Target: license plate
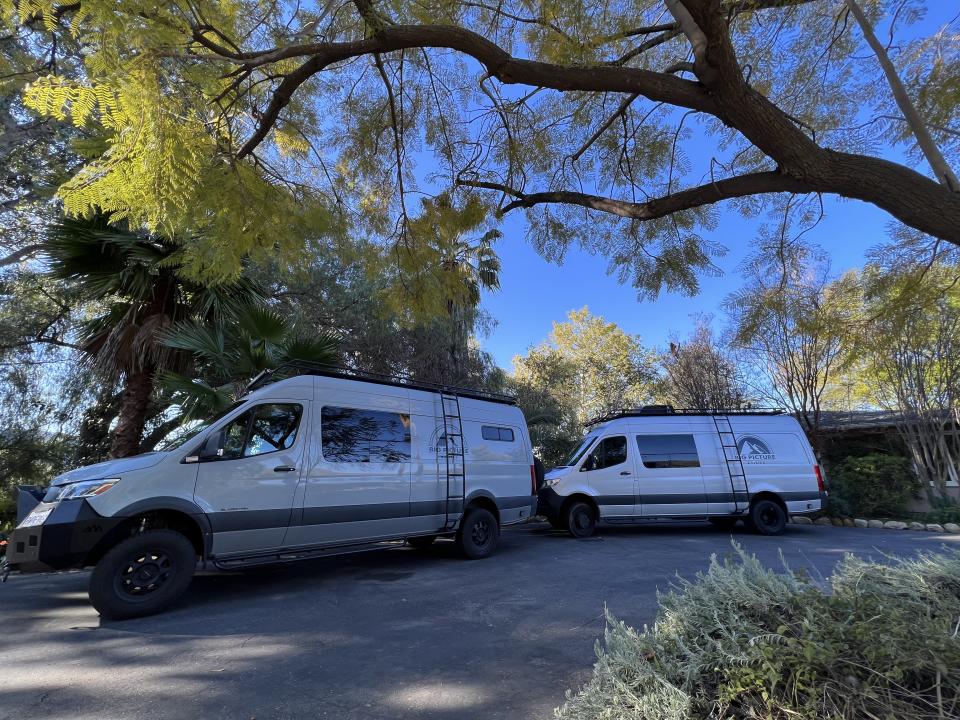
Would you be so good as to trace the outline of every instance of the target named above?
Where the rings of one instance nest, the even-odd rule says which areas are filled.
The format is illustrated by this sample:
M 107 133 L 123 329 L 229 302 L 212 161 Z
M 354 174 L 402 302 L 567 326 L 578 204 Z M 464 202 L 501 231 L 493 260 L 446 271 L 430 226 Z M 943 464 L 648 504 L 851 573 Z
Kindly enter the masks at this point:
M 47 507 L 49 508 L 39 508 L 32 511 L 19 525 L 20 528 L 37 526 L 43 524 L 52 511 L 53 508 Z

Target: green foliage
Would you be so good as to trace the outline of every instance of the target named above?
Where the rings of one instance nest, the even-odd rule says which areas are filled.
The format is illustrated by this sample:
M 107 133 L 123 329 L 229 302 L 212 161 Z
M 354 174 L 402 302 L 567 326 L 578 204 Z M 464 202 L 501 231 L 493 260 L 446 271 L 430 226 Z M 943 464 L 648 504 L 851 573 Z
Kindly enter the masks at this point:
M 569 312 L 567 323 L 555 323 L 547 340 L 529 350 L 528 355 L 514 357 L 514 370 L 511 382 L 530 427 L 532 441 L 540 456 L 548 466 L 558 464 L 582 437 L 584 422 L 614 408 L 638 406 L 652 400 L 658 383 L 656 354 L 643 346 L 638 336 L 627 334 L 618 326 L 590 313 L 587 307 Z
M 252 305 L 237 310 L 235 322 L 211 323 L 191 319 L 181 321 L 162 332 L 161 341 L 164 346 L 188 353 L 194 358 L 193 377 L 187 377 L 170 369 L 160 374 L 160 384 L 177 407 L 182 421 L 206 417 L 222 410 L 239 397 L 246 383 L 263 370 L 274 369 L 287 362 L 302 361 L 333 365 L 338 363 L 337 338 L 331 333 L 312 333 L 308 336 L 303 329 L 269 308 Z
M 866 518 L 901 517 L 905 515 L 907 502 L 920 492 L 921 488 L 908 458 L 896 455 L 871 454 L 844 459 L 829 471 L 830 502 L 828 508 L 831 514 Z
M 720 561 L 713 557 L 709 569 L 662 596 L 655 626 L 637 632 L 609 614 L 604 647 L 600 648 L 592 679 L 557 712 L 559 720 L 692 720 L 700 718 L 764 718 L 771 720 L 890 718 L 938 719 L 955 716 L 960 697 L 960 643 L 955 630 L 960 611 L 960 556 L 957 552 L 879 563 L 847 555 L 828 580 L 829 592 L 803 574 L 768 571 L 756 558 L 737 548 L 737 558 Z
M 441 0 L 347 3 L 335 13 L 299 3 L 266 3 L 256 0 L 199 0 L 186 4 L 106 0 L 61 3 L 54 0 L 1 0 L 0 16 L 5 33 L 34 36 L 0 65 L 0 77 L 16 77 L 16 101 L 74 136 L 84 161 L 67 176 L 49 178 L 69 214 L 107 212 L 130 221 L 132 227 L 180 239 L 183 272 L 220 279 L 239 276 L 244 258 L 301 261 L 305 239 L 339 237 L 345 228 L 379 239 L 409 240 L 407 204 L 425 185 L 461 193 L 468 182 L 482 189 L 490 204 L 540 192 L 599 193 L 621 203 L 658 197 L 704 182 L 707 161 L 694 153 L 696 139 L 708 134 L 717 149 L 708 166 L 711 179 L 772 169 L 773 163 L 721 113 L 687 113 L 667 103 L 638 96 L 621 108 L 625 95 L 603 89 L 519 94 L 504 89 L 510 79 L 431 42 L 431 31 L 443 23 L 471 31 L 519 58 L 564 64 L 568 70 L 602 66 L 659 73 L 662 85 L 673 88 L 690 70 L 663 70 L 687 59 L 691 48 L 684 34 L 671 27 L 662 0 L 645 0 L 601 8 L 584 0 L 494 4 Z M 829 148 L 859 152 L 878 146 L 913 145 L 876 69 L 862 60 L 854 33 L 837 20 L 836 3 L 724 2 L 717 12 L 729 15 L 730 39 L 749 84 Z M 720 221 L 717 209 L 709 204 L 645 222 L 564 203 L 539 205 L 520 200 L 530 241 L 547 257 L 559 258 L 575 243 L 610 259 L 611 271 L 646 295 L 668 288 L 692 293 L 725 249 L 702 235 Z M 956 20 L 945 14 L 945 27 L 928 37 L 906 38 L 902 26 L 920 20 L 921 11 L 897 6 L 895 35 L 909 84 L 948 157 L 958 150 L 954 111 L 958 84 Z M 362 46 L 396 27 L 423 32 L 422 47 L 373 53 Z M 755 215 L 764 202 L 756 198 L 733 201 L 744 214 Z M 868 2 L 872 20 L 892 10 L 888 3 Z M 53 37 L 60 62 L 45 61 Z M 33 48 L 29 71 L 18 57 Z M 341 56 L 345 48 L 356 48 L 357 57 Z M 438 168 L 430 177 L 416 166 Z M 877 110 L 864 122 L 863 107 Z M 500 199 L 496 185 L 510 186 Z M 67 63 L 61 48 L 73 48 Z

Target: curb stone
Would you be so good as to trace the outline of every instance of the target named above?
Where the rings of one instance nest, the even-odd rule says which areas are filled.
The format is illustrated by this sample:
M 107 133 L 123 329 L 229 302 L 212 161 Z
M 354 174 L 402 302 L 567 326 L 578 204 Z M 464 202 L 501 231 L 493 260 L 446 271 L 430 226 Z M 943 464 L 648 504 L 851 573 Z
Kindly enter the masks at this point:
M 930 524 L 926 524 L 925 529 L 928 531 L 933 532 L 944 533 L 944 528 L 939 524 L 932 523 Z
M 865 519 L 860 519 L 858 518 L 853 520 L 854 526 L 860 528 L 868 528 L 868 521 Z
M 868 520 L 868 528 L 883 528 L 883 522 L 879 520 L 875 520 L 871 519 L 872 520 Z
M 910 530 L 919 531 L 923 531 L 926 529 L 924 524 L 917 522 L 912 522 L 908 525 Z
M 942 526 L 947 533 L 960 534 L 960 525 L 953 523 L 946 523 Z
M 822 526 L 832 526 L 833 524 L 830 518 L 826 517 L 821 517 L 814 520 L 814 524 Z
M 908 525 L 906 523 L 899 521 L 888 521 L 883 524 L 884 529 L 901 530 L 907 529 Z
M 796 516 L 792 518 L 792 523 L 802 525 L 812 525 L 813 521 L 809 517 L 801 516 Z

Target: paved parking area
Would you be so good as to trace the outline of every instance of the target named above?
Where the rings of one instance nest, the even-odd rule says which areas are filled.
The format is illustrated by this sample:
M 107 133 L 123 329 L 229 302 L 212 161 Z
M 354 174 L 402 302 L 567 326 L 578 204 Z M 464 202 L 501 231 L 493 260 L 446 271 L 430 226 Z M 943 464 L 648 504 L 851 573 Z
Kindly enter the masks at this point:
M 637 627 L 654 620 L 657 589 L 666 589 L 677 574 L 689 577 L 707 565 L 710 554 L 730 552 L 730 535 L 704 523 L 612 529 L 593 539 L 578 542 L 537 523 L 505 530 L 497 556 L 484 561 L 460 560 L 451 542 L 439 542 L 425 552 L 403 548 L 321 560 L 244 573 L 198 575 L 187 597 L 173 610 L 155 617 L 104 624 L 86 602 L 86 571 L 44 576 L 13 576 L 0 590 L 0 720 L 49 718 L 240 719 L 320 718 L 391 719 L 549 718 L 568 688 L 575 688 L 590 675 L 596 639 L 603 633 L 603 605 Z M 790 525 L 785 535 L 774 539 L 737 531 L 733 537 L 772 566 L 778 566 L 780 548 L 790 565 L 826 575 L 844 553 L 906 555 L 960 544 L 960 535 Z

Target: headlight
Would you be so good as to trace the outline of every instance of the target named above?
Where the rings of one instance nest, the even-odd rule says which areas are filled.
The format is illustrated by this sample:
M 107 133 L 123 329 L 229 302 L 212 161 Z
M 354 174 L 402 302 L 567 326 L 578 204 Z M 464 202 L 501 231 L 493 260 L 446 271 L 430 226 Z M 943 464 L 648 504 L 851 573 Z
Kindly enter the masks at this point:
M 79 482 L 63 486 L 51 487 L 44 498 L 44 502 L 54 502 L 59 500 L 83 498 L 90 497 L 102 494 L 114 486 L 121 478 L 109 478 Z
M 552 487 L 558 484 L 562 479 L 562 477 L 556 477 L 558 478 L 545 479 L 541 486 L 543 488 L 547 488 Z

